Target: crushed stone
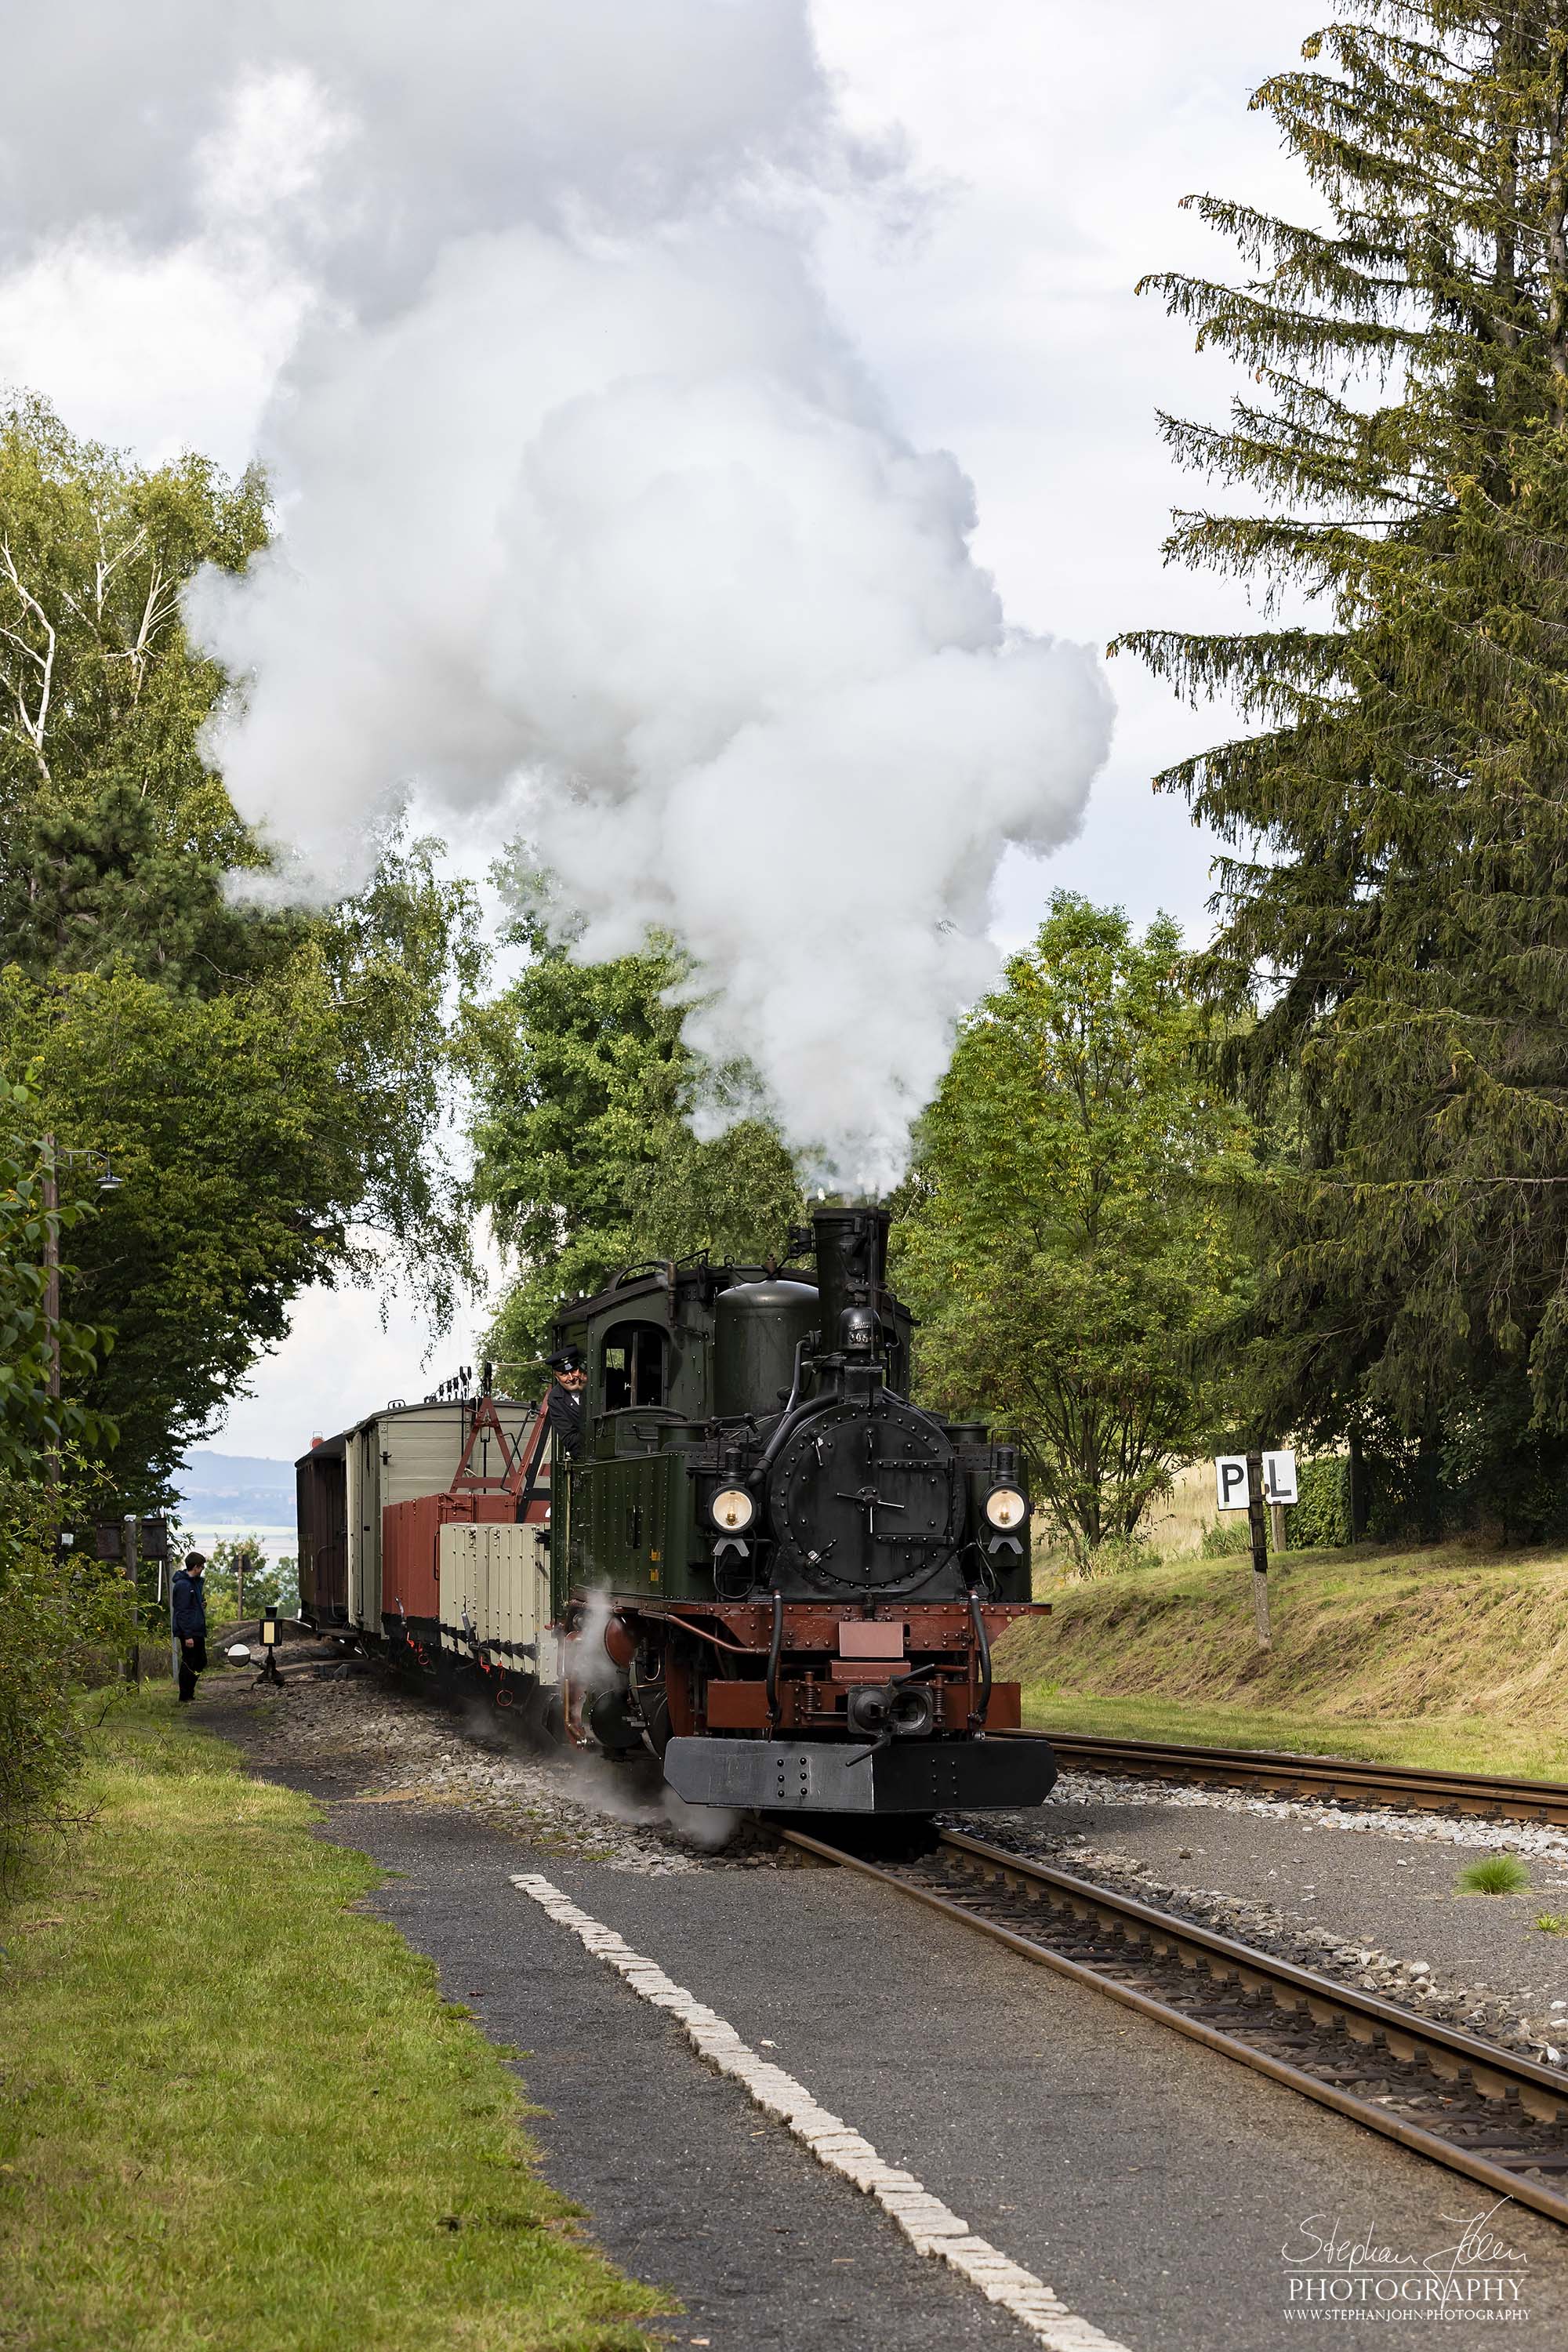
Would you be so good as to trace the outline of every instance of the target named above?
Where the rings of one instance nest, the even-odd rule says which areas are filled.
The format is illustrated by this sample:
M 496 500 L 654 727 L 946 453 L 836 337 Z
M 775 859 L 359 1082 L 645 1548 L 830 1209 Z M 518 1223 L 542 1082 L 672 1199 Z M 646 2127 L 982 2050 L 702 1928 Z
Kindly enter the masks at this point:
M 1244 1900 L 1219 1890 L 1170 1883 L 1140 1858 L 1068 1829 L 1059 1815 L 1073 1802 L 1128 1803 L 1128 1791 L 1169 1784 L 1109 1782 L 1104 1775 L 1062 1775 L 1080 1785 L 1058 1808 L 1042 1807 L 1039 1822 L 1016 1814 L 954 1817 L 954 1824 L 977 1838 L 1092 1882 L 1357 1990 L 1368 1992 L 1481 2039 L 1557 2067 L 1568 2061 L 1568 2015 L 1563 2009 L 1529 2012 L 1491 1988 L 1437 1976 L 1425 1959 L 1408 1958 L 1293 1920 L 1274 1905 Z M 1412 1816 L 1377 1808 L 1377 1823 L 1385 1832 L 1449 1828 L 1469 1832 L 1475 1824 L 1450 1817 Z M 1555 1846 L 1520 1848 L 1535 1853 L 1568 1850 L 1563 1832 L 1530 1824 L 1507 1825 L 1556 1840 Z M 1447 1842 L 1497 1850 L 1499 1823 L 1484 1841 L 1460 1835 Z M 1284 1811 L 1246 1796 L 1222 1811 Z M 1336 1809 L 1329 1815 L 1332 1827 L 1362 1826 Z M 1330 1807 L 1292 1802 L 1292 1813 L 1328 1812 Z M 1239 1792 L 1205 1790 L 1205 1795 L 1235 1796 Z
M 253 1765 L 289 1768 L 350 1784 L 333 1790 L 336 1801 L 463 1807 L 513 1832 L 537 1853 L 575 1855 L 619 1871 L 658 1875 L 720 1867 L 788 1867 L 792 1863 L 765 1832 L 738 1814 L 687 1805 L 637 1760 L 626 1767 L 571 1753 L 547 1757 L 512 1741 L 493 1715 L 475 1706 L 464 1717 L 367 1673 L 287 1682 L 277 1691 L 226 1672 L 206 1676 L 193 1712 L 238 1740 Z
M 1141 1806 L 1226 1811 L 1300 1822 L 1351 1832 L 1391 1834 L 1414 1842 L 1435 1842 L 1471 1848 L 1482 1853 L 1512 1852 L 1522 1857 L 1568 1862 L 1568 1830 L 1550 1825 L 1354 1802 L 1348 1800 L 1276 1797 L 1220 1786 L 1063 1770 L 1042 1811 L 1078 1806 Z

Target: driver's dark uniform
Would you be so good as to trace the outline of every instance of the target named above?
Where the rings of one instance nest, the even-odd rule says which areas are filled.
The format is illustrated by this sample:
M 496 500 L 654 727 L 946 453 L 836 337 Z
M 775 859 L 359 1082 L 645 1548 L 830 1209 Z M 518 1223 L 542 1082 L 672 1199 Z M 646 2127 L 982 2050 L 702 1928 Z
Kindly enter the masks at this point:
M 583 1397 L 563 1388 L 559 1380 L 552 1382 L 546 1401 L 546 1419 L 556 1450 L 574 1459 L 581 1451 L 584 1431 Z

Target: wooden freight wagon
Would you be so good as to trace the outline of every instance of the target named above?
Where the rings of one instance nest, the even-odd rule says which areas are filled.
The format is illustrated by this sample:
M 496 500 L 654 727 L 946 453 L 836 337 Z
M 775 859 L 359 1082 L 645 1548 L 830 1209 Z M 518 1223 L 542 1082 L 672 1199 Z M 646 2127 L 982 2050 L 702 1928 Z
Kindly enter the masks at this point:
M 299 1591 L 302 1617 L 321 1631 L 347 1626 L 347 1504 L 343 1436 L 318 1442 L 296 1465 Z
M 312 1623 L 378 1638 L 418 1614 L 433 1624 L 437 1615 L 436 1532 L 442 1517 L 455 1515 L 433 1507 L 453 1486 L 473 1432 L 479 1401 L 450 1399 L 409 1405 L 392 1404 L 352 1428 L 315 1446 L 296 1464 L 300 1512 L 300 1573 L 302 1614 Z M 416 1582 L 416 1559 L 421 1556 L 415 1533 L 398 1540 L 389 1584 L 384 1559 L 384 1518 L 406 1517 L 397 1507 L 416 1502 L 428 1505 L 428 1567 Z M 535 1415 L 531 1404 L 494 1398 L 495 1416 L 510 1447 L 522 1443 Z M 479 1429 L 471 1468 L 482 1475 L 500 1475 L 506 1467 L 487 1429 Z M 515 1519 L 518 1508 L 511 1496 L 482 1494 L 477 1517 Z M 546 1465 L 538 1492 L 545 1501 L 550 1490 Z M 411 1593 L 427 1604 L 416 1612 Z

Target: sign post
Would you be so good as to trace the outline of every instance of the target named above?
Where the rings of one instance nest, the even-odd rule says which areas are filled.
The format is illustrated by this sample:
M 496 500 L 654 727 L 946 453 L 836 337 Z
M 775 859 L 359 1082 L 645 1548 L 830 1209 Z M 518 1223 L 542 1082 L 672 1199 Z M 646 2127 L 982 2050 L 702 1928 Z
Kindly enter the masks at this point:
M 1246 1456 L 1247 1506 L 1251 1544 L 1253 1596 L 1257 1633 L 1259 1645 L 1266 1649 L 1271 1646 L 1268 1587 L 1268 1536 L 1265 1500 L 1263 1455 L 1255 1451 Z
M 1247 1510 L 1249 1525 L 1255 1615 L 1260 1646 L 1271 1646 L 1267 1577 L 1271 1522 L 1275 1552 L 1282 1557 L 1285 1548 L 1284 1506 L 1298 1501 L 1296 1456 L 1289 1450 L 1256 1451 L 1245 1454 L 1215 1457 L 1217 1510 Z
M 130 1615 L 130 1640 L 123 1677 L 139 1687 L 140 1676 L 138 1544 L 138 1521 L 132 1517 L 126 1520 L 125 1569 L 129 1595 Z

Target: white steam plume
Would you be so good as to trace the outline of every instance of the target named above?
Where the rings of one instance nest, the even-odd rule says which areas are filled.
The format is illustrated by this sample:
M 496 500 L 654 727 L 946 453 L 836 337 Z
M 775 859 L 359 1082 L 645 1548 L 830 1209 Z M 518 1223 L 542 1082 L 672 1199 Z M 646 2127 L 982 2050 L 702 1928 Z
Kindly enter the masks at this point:
M 851 1186 L 886 1186 L 903 1167 L 909 1121 L 939 1080 L 955 1014 L 994 971 L 985 928 L 990 881 L 1008 843 L 1045 851 L 1071 835 L 1109 740 L 1110 700 L 1089 652 L 1013 630 L 971 551 L 972 491 L 952 459 L 908 446 L 823 304 L 810 262 L 811 186 L 887 170 L 839 133 L 800 0 L 471 0 L 440 14 L 385 5 L 218 10 L 165 0 L 146 50 L 127 47 L 112 118 L 74 185 L 47 139 L 48 93 L 1 164 L 36 235 L 109 214 L 121 235 L 172 239 L 221 201 L 322 290 L 274 404 L 263 451 L 283 498 L 284 535 L 242 581 L 208 574 L 189 599 L 193 625 L 246 688 L 212 744 L 237 807 L 292 857 L 293 887 L 323 894 L 363 877 L 379 814 L 406 790 L 519 825 L 584 926 L 578 953 L 618 953 L 661 924 L 697 958 L 709 998 L 687 1025 L 699 1049 L 753 1061 L 786 1133 Z M 61 17 L 113 26 L 115 12 L 76 6 L 32 38 L 53 51 Z

